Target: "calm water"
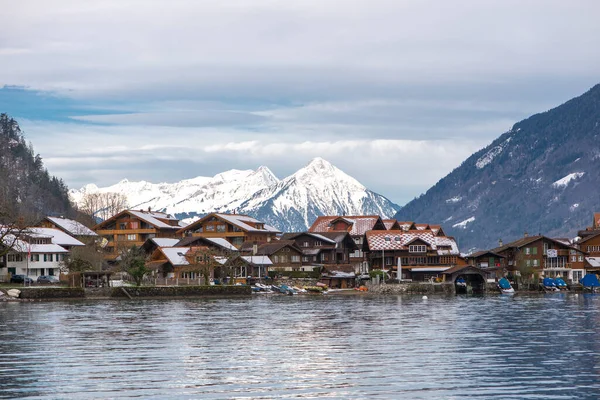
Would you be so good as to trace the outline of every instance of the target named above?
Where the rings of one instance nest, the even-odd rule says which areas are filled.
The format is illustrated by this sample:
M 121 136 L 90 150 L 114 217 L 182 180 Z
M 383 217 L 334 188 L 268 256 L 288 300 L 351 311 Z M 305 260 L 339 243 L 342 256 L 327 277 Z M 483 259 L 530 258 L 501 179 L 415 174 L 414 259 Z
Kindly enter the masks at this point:
M 362 296 L 257 297 L 238 299 L 23 303 L 0 303 L 0 398 L 201 398 L 205 399 L 222 398 L 353 398 L 537 398 L 541 399 L 596 398 L 600 397 L 600 295 L 556 295 L 543 296 L 433 297 L 390 297 Z

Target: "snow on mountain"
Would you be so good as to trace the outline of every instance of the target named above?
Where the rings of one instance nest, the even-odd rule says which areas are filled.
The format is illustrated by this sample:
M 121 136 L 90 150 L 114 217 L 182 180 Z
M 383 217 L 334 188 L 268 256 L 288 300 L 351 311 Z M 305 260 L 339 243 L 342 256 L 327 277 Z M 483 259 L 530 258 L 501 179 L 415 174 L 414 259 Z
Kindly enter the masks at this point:
M 264 221 L 284 231 L 305 231 L 319 215 L 347 215 L 376 214 L 386 218 L 392 217 L 399 207 L 384 197 L 369 190 L 357 180 L 346 174 L 322 158 L 315 158 L 306 166 L 280 181 L 267 167 L 262 166 L 255 170 L 230 170 L 211 177 L 199 177 L 171 184 L 165 183 L 153 184 L 145 181 L 131 182 L 124 180 L 114 185 L 102 189 L 90 183 L 79 190 L 71 190 L 71 198 L 78 204 L 86 193 L 105 192 L 117 192 L 126 195 L 131 208 L 149 208 L 165 211 L 185 218 L 185 222 L 189 223 L 199 216 L 211 212 L 232 212 L 248 214 Z
M 554 182 L 552 185 L 555 188 L 562 188 L 567 187 L 569 183 L 573 180 L 580 178 L 585 175 L 585 172 L 577 172 L 566 175 L 565 177 L 564 177 Z

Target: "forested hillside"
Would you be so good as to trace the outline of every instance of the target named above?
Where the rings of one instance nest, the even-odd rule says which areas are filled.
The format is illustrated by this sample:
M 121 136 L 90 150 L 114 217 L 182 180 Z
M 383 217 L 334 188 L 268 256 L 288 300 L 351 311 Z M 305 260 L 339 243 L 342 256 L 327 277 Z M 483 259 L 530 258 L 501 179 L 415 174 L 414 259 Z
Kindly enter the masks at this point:
M 19 220 L 32 221 L 42 216 L 60 214 L 73 216 L 74 212 L 68 197 L 68 189 L 61 179 L 51 176 L 45 167 L 39 154 L 35 154 L 32 144 L 27 142 L 17 122 L 6 114 L 0 114 L 0 223 L 9 224 Z
M 556 237 L 574 237 L 577 231 L 592 223 L 592 212 L 600 212 L 600 84 L 585 93 L 551 110 L 534 115 L 516 124 L 487 147 L 472 155 L 463 164 L 441 180 L 423 195 L 407 204 L 396 215 L 397 219 L 433 223 L 442 223 L 446 233 L 457 236 L 462 250 L 495 247 L 501 238 L 505 243 L 520 237 L 526 232 L 533 234 L 540 233 Z

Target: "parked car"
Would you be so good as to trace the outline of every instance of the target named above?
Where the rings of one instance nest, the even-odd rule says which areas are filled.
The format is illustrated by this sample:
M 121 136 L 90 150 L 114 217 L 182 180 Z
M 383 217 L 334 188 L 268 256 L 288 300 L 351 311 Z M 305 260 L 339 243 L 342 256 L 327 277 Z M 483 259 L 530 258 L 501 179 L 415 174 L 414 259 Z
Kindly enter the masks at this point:
M 58 283 L 59 281 L 58 277 L 49 275 L 47 276 L 38 276 L 37 281 L 37 283 Z
M 24 275 L 12 275 L 10 279 L 10 283 L 23 283 L 32 284 L 33 282 L 33 280 L 31 278 L 27 277 Z

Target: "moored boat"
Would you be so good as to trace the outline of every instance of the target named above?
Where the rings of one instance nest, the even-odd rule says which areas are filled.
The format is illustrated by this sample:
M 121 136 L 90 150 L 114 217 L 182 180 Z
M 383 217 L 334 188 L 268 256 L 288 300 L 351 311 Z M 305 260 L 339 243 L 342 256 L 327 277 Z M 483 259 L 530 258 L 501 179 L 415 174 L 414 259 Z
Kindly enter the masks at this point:
M 549 292 L 555 292 L 559 291 L 559 289 L 556 284 L 555 280 L 549 277 L 545 277 L 547 278 L 544 278 L 541 284 L 542 287 L 544 291 Z
M 565 279 L 558 277 L 560 278 L 556 278 L 555 281 L 556 285 L 559 290 L 569 290 L 568 287 L 567 283 L 563 280 Z
M 503 277 L 499 280 L 498 285 L 499 290 L 504 294 L 512 294 L 515 292 L 514 289 L 510 283 L 507 279 Z
M 589 273 L 584 276 L 580 281 L 584 289 L 584 290 L 588 290 L 594 292 L 596 292 L 600 286 L 600 281 L 599 283 L 598 278 L 595 274 Z

